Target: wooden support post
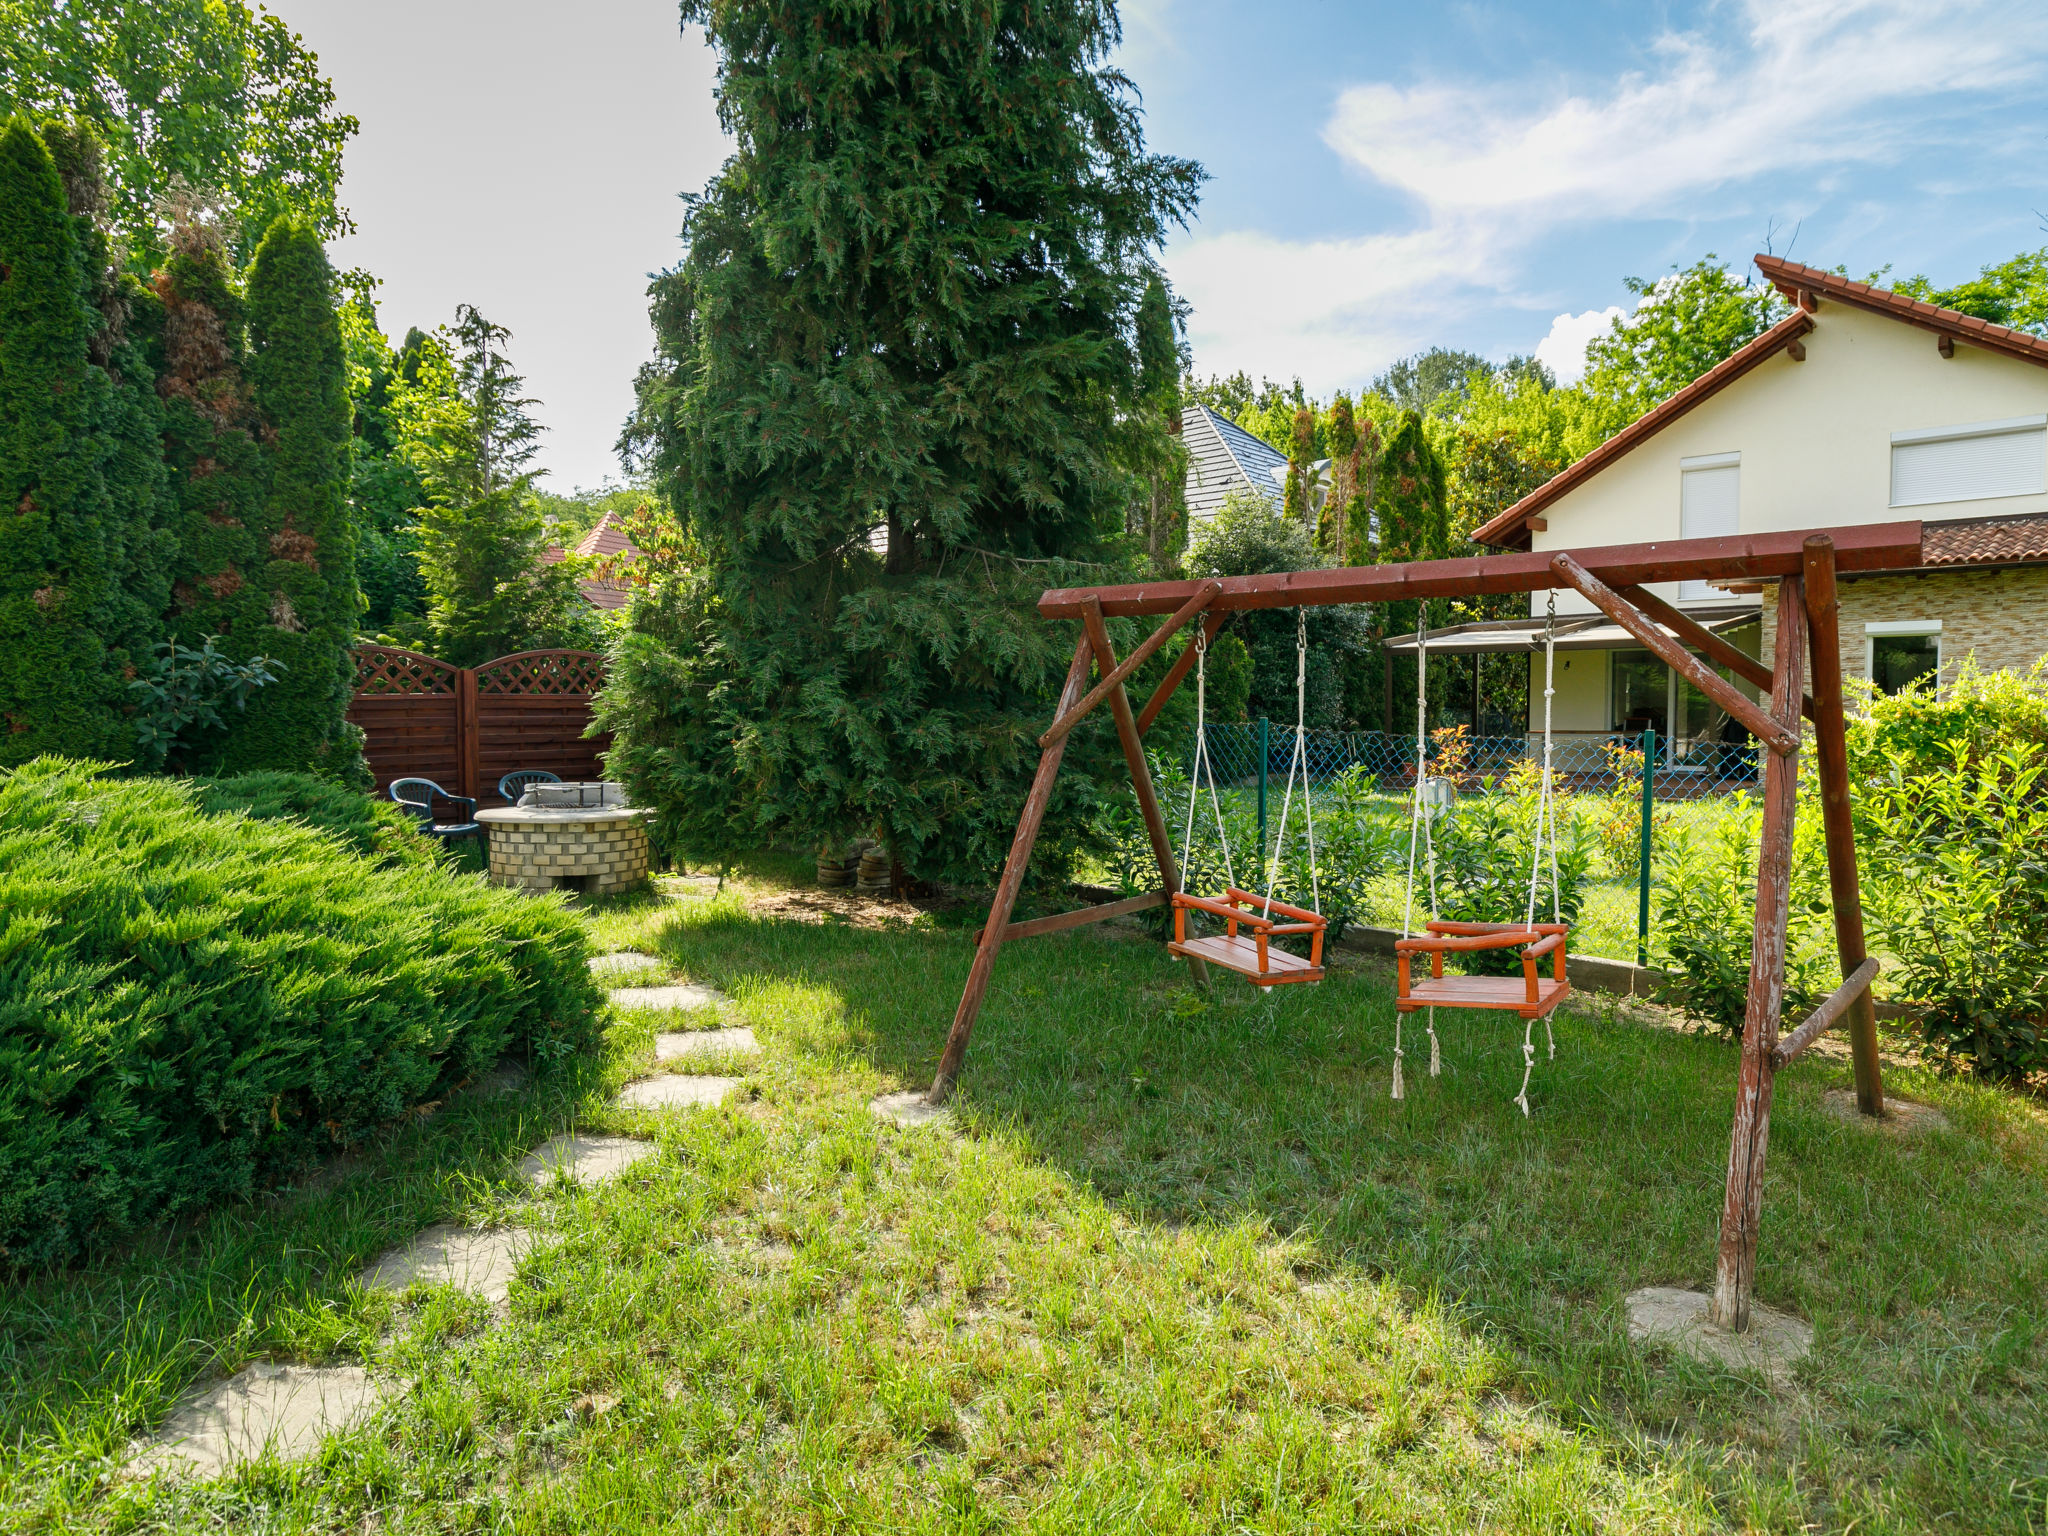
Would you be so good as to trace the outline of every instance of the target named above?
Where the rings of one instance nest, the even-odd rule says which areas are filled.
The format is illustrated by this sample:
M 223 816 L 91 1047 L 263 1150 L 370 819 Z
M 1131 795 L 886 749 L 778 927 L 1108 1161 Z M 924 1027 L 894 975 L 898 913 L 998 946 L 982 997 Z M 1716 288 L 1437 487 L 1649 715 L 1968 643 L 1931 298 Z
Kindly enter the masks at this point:
M 474 799 L 480 796 L 480 741 L 477 678 L 475 669 L 463 668 L 456 671 L 458 794 Z
M 1738 1333 L 1749 1328 L 1774 1071 L 1772 1058 L 1783 1004 L 1791 863 L 1798 771 L 1796 750 L 1766 758 L 1751 967 L 1714 1292 L 1709 1314 L 1713 1322 Z M 1787 577 L 1780 584 L 1771 709 L 1773 722 L 1797 738 L 1806 634 L 1806 610 L 1801 577 Z
M 984 941 L 978 946 L 927 1101 L 936 1107 L 947 1100 L 960 1072 L 973 1027 L 985 994 L 1029 860 L 1050 799 L 1065 747 L 1064 737 L 1043 751 L 991 907 Z M 1073 707 L 1081 696 L 1088 672 L 1092 644 L 1085 631 L 1077 641 L 1074 657 L 1060 695 L 1056 716 Z
M 1805 540 L 1805 604 L 1810 623 L 1816 752 L 1839 964 L 1845 981 L 1866 960 L 1867 950 L 1849 794 L 1833 541 L 1824 534 Z M 1883 1115 L 1884 1100 L 1873 997 L 1867 986 L 1852 1000 L 1847 1017 L 1859 1111 L 1868 1116 Z
M 1550 562 L 1556 574 L 1637 639 L 1689 683 L 1753 733 L 1779 756 L 1793 756 L 1799 744 L 1797 695 L 1789 727 L 1766 714 L 1718 674 L 1570 556 L 1561 552 Z
M 1198 656 L 1197 645 L 1192 637 L 1187 645 L 1137 716 L 1138 729 L 1141 735 L 1148 732 L 1158 716 L 1193 666 Z M 1211 642 L 1230 617 L 1229 613 L 1211 612 L 1204 616 L 1201 636 L 1203 645 Z
M 1181 890 L 1169 834 L 1158 804 L 1130 701 L 1120 680 L 1109 690 L 1108 699 L 1165 892 L 1170 897 Z M 1088 641 L 1094 646 L 1097 667 L 1106 678 L 1114 675 L 1115 659 L 1100 606 L 1091 602 L 1084 610 L 1083 621 Z M 1208 985 L 1207 962 L 1193 955 L 1187 957 L 1191 976 L 1198 985 Z

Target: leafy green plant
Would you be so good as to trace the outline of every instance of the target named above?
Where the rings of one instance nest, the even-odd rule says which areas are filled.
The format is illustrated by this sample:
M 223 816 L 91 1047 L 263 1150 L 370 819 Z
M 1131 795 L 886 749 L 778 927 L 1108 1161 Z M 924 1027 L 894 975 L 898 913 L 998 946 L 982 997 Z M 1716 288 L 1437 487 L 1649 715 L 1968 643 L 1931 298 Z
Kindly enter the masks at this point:
M 2048 1070 L 2048 974 L 2041 962 L 2048 938 L 2048 747 L 2037 741 L 2014 741 L 1972 759 L 1971 743 L 1960 733 L 1950 740 L 1947 772 L 1913 772 L 1920 759 L 1895 748 L 1886 775 L 1862 783 L 1856 809 L 1864 860 L 1866 899 L 1892 963 L 1889 974 L 1897 995 L 1919 1007 L 1921 1035 L 1950 1068 L 2008 1082 Z
M 1757 865 L 1762 825 L 1762 807 L 1748 797 L 1737 797 L 1718 821 L 1677 823 L 1659 837 L 1653 856 L 1653 957 L 1672 974 L 1663 996 L 1698 1022 L 1740 1037 L 1744 1025 L 1754 934 Z M 1835 965 L 1823 839 L 1817 815 L 1805 814 L 1795 826 L 1786 954 L 1785 1013 L 1800 1014 L 1814 1006 L 1835 984 Z M 1818 802 L 1811 794 L 1801 797 L 1809 811 Z
M 439 862 L 444 850 L 418 831 L 418 822 L 394 805 L 312 775 L 265 771 L 218 779 L 192 780 L 195 803 L 210 815 L 243 815 L 252 819 L 290 821 L 338 838 L 355 854 L 385 868 L 428 867 Z
M 283 821 L 208 814 L 193 786 L 160 778 L 113 779 L 109 765 L 40 759 L 0 776 L 0 1265 L 56 1264 L 163 1217 L 238 1198 L 439 1100 L 513 1050 L 546 1060 L 594 1041 L 602 997 L 591 980 L 582 924 L 557 904 L 497 890 L 432 866 L 381 868 L 335 836 Z
M 147 767 L 162 768 L 184 732 L 195 726 L 219 730 L 225 725 L 219 710 L 226 704 L 243 711 L 251 695 L 276 681 L 285 664 L 260 654 L 238 662 L 215 649 L 218 636 L 208 635 L 196 649 L 171 640 L 157 645 L 158 655 L 129 686 L 134 699 L 137 739 Z
M 1539 803 L 1540 773 L 1527 773 L 1502 786 L 1488 780 L 1482 793 L 1463 797 L 1439 817 L 1431 832 L 1437 858 L 1438 915 L 1447 920 L 1473 922 L 1518 922 L 1526 918 Z M 1557 910 L 1564 922 L 1575 923 L 1583 906 L 1596 851 L 1595 833 L 1571 806 L 1554 802 L 1556 823 Z M 1470 953 L 1459 958 L 1472 974 L 1511 975 L 1521 971 L 1519 950 L 1506 948 Z M 1550 870 L 1538 870 L 1537 921 L 1551 920 Z M 1547 836 L 1543 863 L 1549 864 Z

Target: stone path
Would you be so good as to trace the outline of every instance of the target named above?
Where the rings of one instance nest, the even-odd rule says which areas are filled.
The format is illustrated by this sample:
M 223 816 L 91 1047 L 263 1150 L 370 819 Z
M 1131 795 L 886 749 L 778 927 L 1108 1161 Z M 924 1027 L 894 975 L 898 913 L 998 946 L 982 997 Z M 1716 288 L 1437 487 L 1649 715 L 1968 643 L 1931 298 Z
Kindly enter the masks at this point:
M 630 1082 L 622 1091 L 615 1102 L 624 1107 L 649 1108 L 684 1108 L 696 1106 L 716 1106 L 741 1086 L 739 1078 L 699 1075 L 661 1075 Z
M 238 1462 L 260 1457 L 267 1450 L 282 1460 L 305 1455 L 316 1449 L 323 1437 L 359 1419 L 395 1390 L 396 1383 L 372 1378 L 358 1366 L 315 1368 L 257 1363 L 247 1367 L 233 1377 L 186 1397 L 154 1436 L 140 1443 L 129 1470 L 140 1476 L 163 1470 L 211 1477 Z
M 539 1245 L 534 1235 L 522 1228 L 472 1229 L 453 1224 L 439 1224 L 423 1230 L 409 1244 L 389 1252 L 360 1275 L 363 1288 L 402 1292 L 415 1283 L 447 1284 L 497 1305 L 505 1300 L 518 1263 Z
M 661 1062 L 695 1056 L 729 1052 L 747 1056 L 760 1055 L 761 1048 L 750 1027 L 741 1026 L 694 1032 L 657 1034 L 655 1038 L 655 1060 Z
M 590 957 L 588 964 L 592 975 L 600 978 L 613 975 L 632 974 L 652 969 L 666 969 L 665 963 L 657 957 L 634 951 L 625 951 Z
M 523 1161 L 520 1172 L 525 1181 L 543 1188 L 572 1175 L 583 1182 L 593 1182 L 617 1175 L 655 1152 L 652 1144 L 624 1137 L 582 1136 L 565 1133 L 555 1136 Z
M 731 1002 L 730 998 L 716 989 L 695 984 L 683 983 L 659 986 L 620 988 L 612 989 L 609 994 L 612 1005 L 623 1010 L 691 1010 L 707 1008 L 722 1008 Z

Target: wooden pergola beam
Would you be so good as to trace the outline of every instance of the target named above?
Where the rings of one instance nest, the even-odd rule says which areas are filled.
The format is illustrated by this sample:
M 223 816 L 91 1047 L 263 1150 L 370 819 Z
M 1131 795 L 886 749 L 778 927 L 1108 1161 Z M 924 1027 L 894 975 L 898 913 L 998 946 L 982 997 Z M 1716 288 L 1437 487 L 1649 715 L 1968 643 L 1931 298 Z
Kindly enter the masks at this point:
M 1552 551 L 1520 551 L 1487 556 L 1364 567 L 1333 568 L 1218 579 L 1219 592 L 1210 607 L 1218 612 L 1541 591 L 1563 586 L 1550 567 Z M 1776 580 L 1803 573 L 1803 532 L 1796 531 L 1570 550 L 1585 569 L 1614 587 L 1683 580 Z M 1046 619 L 1080 619 L 1092 599 L 1108 617 L 1172 614 L 1195 596 L 1204 583 L 1180 581 L 1093 588 L 1050 589 L 1039 598 L 1038 611 Z M 1921 524 L 1916 520 L 1835 530 L 1837 571 L 1860 573 L 1912 569 L 1921 565 Z

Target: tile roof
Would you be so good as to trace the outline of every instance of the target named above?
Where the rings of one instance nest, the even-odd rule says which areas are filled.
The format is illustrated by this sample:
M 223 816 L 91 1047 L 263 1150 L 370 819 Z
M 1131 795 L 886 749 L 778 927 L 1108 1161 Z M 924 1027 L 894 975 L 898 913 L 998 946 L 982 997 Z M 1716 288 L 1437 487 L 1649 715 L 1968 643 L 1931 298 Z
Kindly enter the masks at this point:
M 1501 547 L 1528 548 L 1530 541 L 1527 520 L 1582 482 L 1815 327 L 1812 312 L 1822 300 L 1830 300 L 1909 323 L 1968 344 L 2048 367 L 2048 339 L 1994 324 L 1814 268 L 1760 254 L 1753 259 L 1760 272 L 1798 306 L 1793 313 L 1473 533 L 1476 541 Z
M 577 547 L 577 554 L 587 556 L 608 556 L 626 553 L 631 557 L 638 557 L 640 551 L 633 545 L 622 524 L 613 511 L 606 511 L 599 522 Z
M 1252 489 L 1278 507 L 1282 502 L 1286 456 L 1206 405 L 1195 404 L 1183 409 L 1181 438 L 1189 454 L 1185 496 L 1191 523 L 1206 521 L 1217 512 L 1232 489 Z M 1276 467 L 1282 472 L 1279 479 L 1272 472 Z
M 1924 523 L 1922 535 L 1922 558 L 1929 568 L 2037 562 L 2048 563 L 2048 513 Z
M 596 526 L 575 546 L 577 556 L 601 558 L 616 557 L 614 564 L 626 564 L 643 554 L 631 541 L 615 514 L 607 510 Z M 600 577 L 585 577 L 578 581 L 579 592 L 587 603 L 598 610 L 613 610 L 627 606 L 633 590 L 631 584 Z M 542 552 L 541 561 L 547 565 L 558 564 L 568 556 L 560 545 L 550 545 Z

